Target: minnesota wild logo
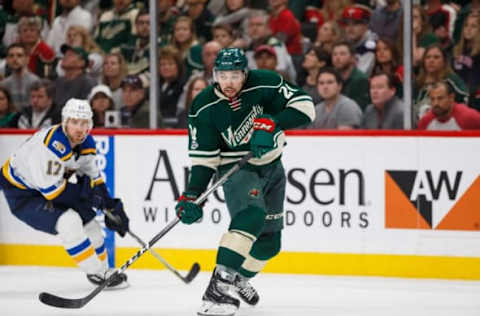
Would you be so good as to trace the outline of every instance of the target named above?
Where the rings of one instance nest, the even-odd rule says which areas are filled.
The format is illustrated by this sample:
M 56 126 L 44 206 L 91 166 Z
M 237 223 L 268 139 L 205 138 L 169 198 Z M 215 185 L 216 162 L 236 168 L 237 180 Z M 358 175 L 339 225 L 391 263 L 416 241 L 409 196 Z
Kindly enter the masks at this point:
M 222 137 L 229 147 L 232 148 L 248 143 L 252 134 L 253 130 L 252 128 L 254 119 L 259 115 L 263 114 L 263 108 L 259 105 L 255 105 L 244 119 L 234 131 L 231 125 L 225 130 L 221 132 Z

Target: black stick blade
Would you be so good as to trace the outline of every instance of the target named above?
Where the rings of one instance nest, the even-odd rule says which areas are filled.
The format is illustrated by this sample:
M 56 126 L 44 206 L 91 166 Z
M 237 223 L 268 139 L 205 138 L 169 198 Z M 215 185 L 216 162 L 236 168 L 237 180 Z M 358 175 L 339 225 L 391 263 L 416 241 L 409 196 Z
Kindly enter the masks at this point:
M 185 276 L 184 281 L 187 283 L 189 283 L 196 277 L 200 270 L 200 266 L 198 263 L 194 263 L 191 268 L 188 274 Z
M 83 307 L 87 301 L 85 303 L 85 299 L 70 299 L 57 296 L 49 293 L 43 292 L 39 294 L 39 300 L 43 303 L 47 305 L 60 308 L 64 308 L 77 309 Z

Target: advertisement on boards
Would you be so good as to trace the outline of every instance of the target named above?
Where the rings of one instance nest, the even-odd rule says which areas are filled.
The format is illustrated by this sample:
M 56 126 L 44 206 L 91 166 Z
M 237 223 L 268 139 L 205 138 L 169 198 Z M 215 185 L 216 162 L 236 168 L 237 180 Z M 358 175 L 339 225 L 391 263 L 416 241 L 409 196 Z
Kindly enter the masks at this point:
M 477 199 L 480 195 L 478 179 L 480 169 L 477 163 L 480 154 L 474 150 L 479 141 L 474 138 L 426 138 L 404 137 L 315 137 L 289 136 L 283 159 L 287 180 L 287 188 L 285 204 L 283 250 L 290 251 L 351 253 L 370 253 L 480 256 L 478 225 Z M 185 136 L 121 136 L 116 136 L 115 165 L 115 193 L 122 198 L 131 217 L 131 227 L 146 237 L 154 235 L 175 217 L 174 207 L 177 199 L 185 188 L 190 163 Z M 221 188 L 210 196 L 204 208 L 204 216 L 201 222 L 190 226 L 180 225 L 159 241 L 158 247 L 189 249 L 214 249 L 230 223 Z M 117 240 L 119 245 L 130 245 L 128 240 Z

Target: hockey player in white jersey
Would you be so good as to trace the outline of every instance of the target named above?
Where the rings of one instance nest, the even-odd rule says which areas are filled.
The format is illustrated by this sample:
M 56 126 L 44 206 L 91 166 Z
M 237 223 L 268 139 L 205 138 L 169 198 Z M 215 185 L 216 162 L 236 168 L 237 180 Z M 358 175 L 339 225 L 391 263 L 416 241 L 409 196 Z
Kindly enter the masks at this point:
M 118 224 L 105 218 L 106 226 L 116 231 L 123 237 L 128 230 L 129 220 L 123 209 L 122 201 L 111 198 L 95 162 L 96 148 L 94 139 L 89 133 L 93 125 L 91 108 L 86 100 L 69 99 L 62 110 L 62 123 L 37 132 L 19 147 L 3 165 L 0 175 L 0 185 L 3 190 L 12 214 L 34 229 L 58 236 L 69 255 L 86 274 L 89 281 L 96 285 L 100 284 L 114 272 L 108 268 L 107 257 L 102 228 L 95 219 L 96 213 L 92 208 L 105 209 L 112 209 L 120 220 Z M 127 276 L 121 273 L 110 283 L 109 287 L 122 287 L 127 285 Z M 77 176 L 76 184 L 69 180 L 73 173 Z

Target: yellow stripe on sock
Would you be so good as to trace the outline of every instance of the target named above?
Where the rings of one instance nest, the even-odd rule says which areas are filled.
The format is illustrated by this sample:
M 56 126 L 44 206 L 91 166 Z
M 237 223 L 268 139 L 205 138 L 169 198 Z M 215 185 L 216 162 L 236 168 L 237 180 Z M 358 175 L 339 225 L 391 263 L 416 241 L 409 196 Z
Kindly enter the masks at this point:
M 105 250 L 100 254 L 98 254 L 98 258 L 99 257 L 101 261 L 105 261 L 107 257 L 106 251 Z
M 78 255 L 74 256 L 73 258 L 75 262 L 80 263 L 80 262 L 85 260 L 94 255 L 95 253 L 94 248 L 90 246 L 87 250 Z

